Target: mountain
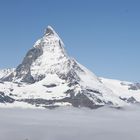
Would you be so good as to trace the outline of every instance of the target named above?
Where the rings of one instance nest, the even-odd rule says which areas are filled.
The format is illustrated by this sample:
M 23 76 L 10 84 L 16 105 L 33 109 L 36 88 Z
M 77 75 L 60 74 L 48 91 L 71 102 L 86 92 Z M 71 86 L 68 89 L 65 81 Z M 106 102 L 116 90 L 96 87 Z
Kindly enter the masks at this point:
M 106 79 L 98 77 L 86 68 L 80 64 L 74 59 L 68 56 L 65 50 L 64 43 L 52 27 L 48 26 L 42 38 L 37 41 L 32 48 L 28 51 L 21 64 L 17 66 L 18 67 L 14 69 L 0 70 L 0 107 L 16 107 L 47 108 L 51 108 L 61 106 L 87 107 L 92 108 L 97 108 L 102 106 L 121 107 L 127 105 L 131 103 L 138 103 L 140 100 L 139 93 L 140 95 L 140 84 L 136 83 L 136 84 L 118 81 Z
M 14 72 L 15 69 L 13 68 L 14 69 L 10 68 L 12 69 L 4 69 L 0 70 L 0 79 L 1 79 L 8 76 L 10 73 Z

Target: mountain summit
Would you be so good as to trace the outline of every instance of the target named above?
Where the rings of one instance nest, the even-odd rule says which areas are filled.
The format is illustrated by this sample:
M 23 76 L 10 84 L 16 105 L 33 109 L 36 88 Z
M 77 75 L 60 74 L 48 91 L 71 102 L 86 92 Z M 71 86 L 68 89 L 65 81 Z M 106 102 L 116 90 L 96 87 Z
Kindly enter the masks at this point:
M 21 64 L 15 69 L 8 70 L 4 70 L 0 71 L 0 80 L 1 78 L 0 87 L 0 106 L 5 106 L 42 107 L 48 108 L 49 107 L 54 107 L 58 106 L 67 105 L 78 107 L 84 107 L 95 108 L 106 105 L 108 106 L 119 107 L 125 105 L 129 103 L 137 103 L 140 99 L 136 94 L 140 92 L 140 88 L 139 84 L 127 83 L 119 81 L 115 86 L 113 85 L 114 81 L 108 80 L 103 78 L 99 78 L 91 72 L 86 68 L 80 64 L 74 59 L 68 56 L 64 48 L 64 44 L 58 35 L 51 26 L 48 26 L 43 37 L 36 42 L 33 47 L 28 51 Z M 122 93 L 125 91 L 127 93 L 120 95 L 120 88 Z
M 46 74 L 51 73 L 59 73 L 64 69 L 63 66 L 66 66 L 69 60 L 69 59 L 64 49 L 64 45 L 63 43 L 57 34 L 53 29 L 52 27 L 48 26 L 45 33 L 43 37 L 36 42 L 33 47 L 33 48 L 28 51 L 22 62 L 16 69 L 14 73 L 13 73 L 9 76 L 5 78 L 4 79 L 4 80 L 20 82 L 32 83 L 42 80 L 45 76 Z
M 54 35 L 58 37 L 60 37 L 58 35 L 53 28 L 49 25 L 45 30 L 45 35 L 47 36 Z

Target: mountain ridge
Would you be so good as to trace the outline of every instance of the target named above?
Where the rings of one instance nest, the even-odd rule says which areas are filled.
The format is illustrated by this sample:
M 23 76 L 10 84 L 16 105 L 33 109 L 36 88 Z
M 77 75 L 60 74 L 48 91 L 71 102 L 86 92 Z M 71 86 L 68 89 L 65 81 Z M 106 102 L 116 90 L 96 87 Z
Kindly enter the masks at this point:
M 16 106 L 23 107 L 27 106 L 34 107 L 40 107 L 47 108 L 52 107 L 63 106 L 67 105 L 77 107 L 84 107 L 95 108 L 103 106 L 121 107 L 130 103 L 139 103 L 140 99 L 138 95 L 140 92 L 140 84 L 131 84 L 124 86 L 124 83 L 118 86 L 119 89 L 122 89 L 122 91 L 128 92 L 126 98 L 124 94 L 117 93 L 121 90 L 116 91 L 112 87 L 115 82 L 110 80 L 105 79 L 98 77 L 93 73 L 79 63 L 74 59 L 68 56 L 65 50 L 63 41 L 61 39 L 51 26 L 47 26 L 49 27 L 46 29 L 43 37 L 36 41 L 32 48 L 28 51 L 21 64 L 18 65 L 16 69 L 8 70 L 10 71 L 3 75 L 1 70 L 0 79 L 0 106 Z M 130 86 L 127 90 L 121 87 Z M 132 91 L 129 93 L 130 89 Z M 111 83 L 107 82 L 111 81 Z

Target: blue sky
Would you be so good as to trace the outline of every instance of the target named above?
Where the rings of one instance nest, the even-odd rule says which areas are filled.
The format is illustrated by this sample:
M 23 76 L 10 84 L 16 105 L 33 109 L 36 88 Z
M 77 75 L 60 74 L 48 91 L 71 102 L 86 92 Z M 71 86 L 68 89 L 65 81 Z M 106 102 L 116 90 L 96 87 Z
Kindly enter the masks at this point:
M 15 67 L 21 62 L 26 53 L 33 45 L 36 40 L 41 37 L 43 33 L 45 28 L 50 25 L 55 29 L 63 40 L 65 44 L 67 52 L 73 57 L 77 59 L 81 63 L 87 67 L 99 76 L 118 79 L 131 81 L 140 82 L 140 62 L 139 64 L 140 56 L 140 0 L 0 0 L 0 64 L 0 68 Z

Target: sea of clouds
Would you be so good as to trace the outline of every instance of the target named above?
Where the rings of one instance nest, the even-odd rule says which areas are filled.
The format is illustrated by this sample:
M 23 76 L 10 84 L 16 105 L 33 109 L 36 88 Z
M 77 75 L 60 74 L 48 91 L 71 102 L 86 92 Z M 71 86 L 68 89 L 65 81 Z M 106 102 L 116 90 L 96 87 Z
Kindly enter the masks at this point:
M 111 108 L 102 108 L 94 110 L 83 108 L 79 109 L 70 107 L 62 108 L 58 108 L 51 110 L 46 109 L 42 110 L 36 109 L 0 109 L 0 140 L 140 140 L 140 106 L 138 107 L 128 107 L 120 110 Z

